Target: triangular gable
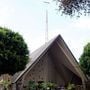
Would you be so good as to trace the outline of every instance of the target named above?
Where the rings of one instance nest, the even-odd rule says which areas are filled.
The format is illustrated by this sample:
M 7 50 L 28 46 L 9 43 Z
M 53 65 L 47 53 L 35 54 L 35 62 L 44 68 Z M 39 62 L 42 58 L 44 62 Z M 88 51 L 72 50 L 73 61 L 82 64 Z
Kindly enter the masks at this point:
M 19 79 L 19 78 L 23 76 L 24 74 L 25 73 L 33 67 L 40 59 L 47 51 L 54 43 L 57 43 L 58 45 L 61 49 L 68 59 L 68 62 L 73 66 L 74 70 L 75 71 L 71 71 L 77 74 L 81 79 L 84 78 L 82 79 L 87 80 L 85 76 L 79 67 L 79 66 L 75 58 L 69 49 L 64 41 L 60 35 L 57 36 L 57 37 L 51 40 L 41 47 L 31 54 L 30 58 L 31 58 L 29 63 L 28 63 L 26 67 L 23 71 L 18 74 L 20 75 L 16 75 L 18 76 L 14 79 L 13 83 L 17 82 Z
M 13 76 L 12 83 L 18 82 L 17 81 L 27 70 L 28 72 L 28 68 L 29 70 L 33 65 L 34 64 L 40 59 L 40 57 L 44 55 L 45 53 L 49 48 L 55 41 L 59 36 L 58 34 L 58 36 L 46 43 L 44 43 L 46 44 L 42 46 L 38 49 L 31 53 L 29 62 L 26 66 L 26 68 L 22 71 L 21 71 L 18 73 L 17 73 Z

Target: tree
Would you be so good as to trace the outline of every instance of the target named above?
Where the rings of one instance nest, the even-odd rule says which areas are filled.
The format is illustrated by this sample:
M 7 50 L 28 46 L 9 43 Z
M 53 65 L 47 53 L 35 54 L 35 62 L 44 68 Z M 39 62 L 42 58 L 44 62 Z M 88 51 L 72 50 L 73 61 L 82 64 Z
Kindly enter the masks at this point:
M 61 12 L 67 15 L 74 16 L 77 12 L 78 16 L 79 16 L 83 14 L 84 13 L 85 14 L 90 13 L 90 0 L 54 0 L 56 1 L 60 4 L 58 4 L 59 6 L 59 10 L 63 11 Z
M 24 69 L 28 61 L 29 57 L 29 53 L 26 43 L 25 43 L 23 38 L 19 33 L 15 33 L 15 32 L 9 29 L 0 27 L 0 76 L 1 74 L 5 74 L 7 73 L 11 75 L 15 74 L 15 73 Z
M 90 43 L 88 43 L 84 48 L 83 54 L 81 55 L 80 60 L 80 64 L 81 68 L 84 72 L 86 75 L 90 76 Z

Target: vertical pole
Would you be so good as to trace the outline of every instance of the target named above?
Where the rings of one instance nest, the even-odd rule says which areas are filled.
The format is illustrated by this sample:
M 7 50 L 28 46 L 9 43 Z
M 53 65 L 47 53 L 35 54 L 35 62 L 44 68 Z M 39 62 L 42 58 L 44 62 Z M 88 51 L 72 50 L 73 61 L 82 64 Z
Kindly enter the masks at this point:
M 45 36 L 45 43 L 49 42 L 48 41 L 48 9 L 46 7 L 46 23 Z M 46 3 L 47 5 L 51 3 L 49 2 L 43 2 Z
M 46 8 L 46 27 L 45 38 L 45 44 L 48 40 L 48 10 Z

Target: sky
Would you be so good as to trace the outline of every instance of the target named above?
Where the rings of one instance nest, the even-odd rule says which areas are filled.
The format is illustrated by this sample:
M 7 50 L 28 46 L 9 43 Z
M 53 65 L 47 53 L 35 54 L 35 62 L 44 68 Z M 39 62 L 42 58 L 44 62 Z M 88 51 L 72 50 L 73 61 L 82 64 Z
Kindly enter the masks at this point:
M 48 11 L 48 36 L 49 40 L 53 38 L 59 34 L 61 35 L 70 49 L 71 51 L 74 55 L 77 60 L 78 60 L 83 51 L 83 47 L 89 42 L 90 42 L 90 16 L 82 16 L 79 18 L 75 18 L 77 17 L 70 18 L 69 16 L 61 15 L 61 12 L 57 10 L 58 8 L 58 7 L 55 1 L 49 0 L 0 0 L 0 26 L 5 27 L 6 27 L 13 30 L 13 31 L 18 32 L 22 35 L 26 42 L 30 51 L 30 53 L 32 52 L 39 47 L 44 44 L 45 44 L 45 40 L 46 18 L 46 8 Z M 45 4 L 44 1 L 49 1 L 50 3 L 49 5 Z

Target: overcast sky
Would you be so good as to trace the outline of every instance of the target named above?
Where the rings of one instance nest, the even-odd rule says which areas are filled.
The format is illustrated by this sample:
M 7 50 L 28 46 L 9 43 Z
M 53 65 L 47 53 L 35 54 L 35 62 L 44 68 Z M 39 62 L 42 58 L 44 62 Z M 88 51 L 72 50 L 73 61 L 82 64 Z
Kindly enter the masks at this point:
M 11 29 L 16 32 L 18 32 L 23 36 L 25 40 L 28 45 L 30 52 L 32 52 L 39 47 L 45 43 L 45 11 L 47 6 L 48 12 L 48 18 L 49 24 L 48 22 L 49 30 L 49 40 L 54 37 L 58 35 L 58 34 L 62 34 L 61 35 L 65 41 L 76 58 L 78 61 L 78 59 L 83 51 L 83 46 L 85 46 L 90 40 L 90 20 L 90 16 L 88 17 L 82 16 L 82 17 L 78 19 L 74 17 L 75 18 L 71 18 L 67 16 L 61 16 L 61 13 L 57 11 L 57 8 L 56 3 L 51 1 L 51 2 L 48 6 L 43 3 L 43 1 L 48 1 L 46 0 L 0 0 L 0 26 L 3 26 Z

